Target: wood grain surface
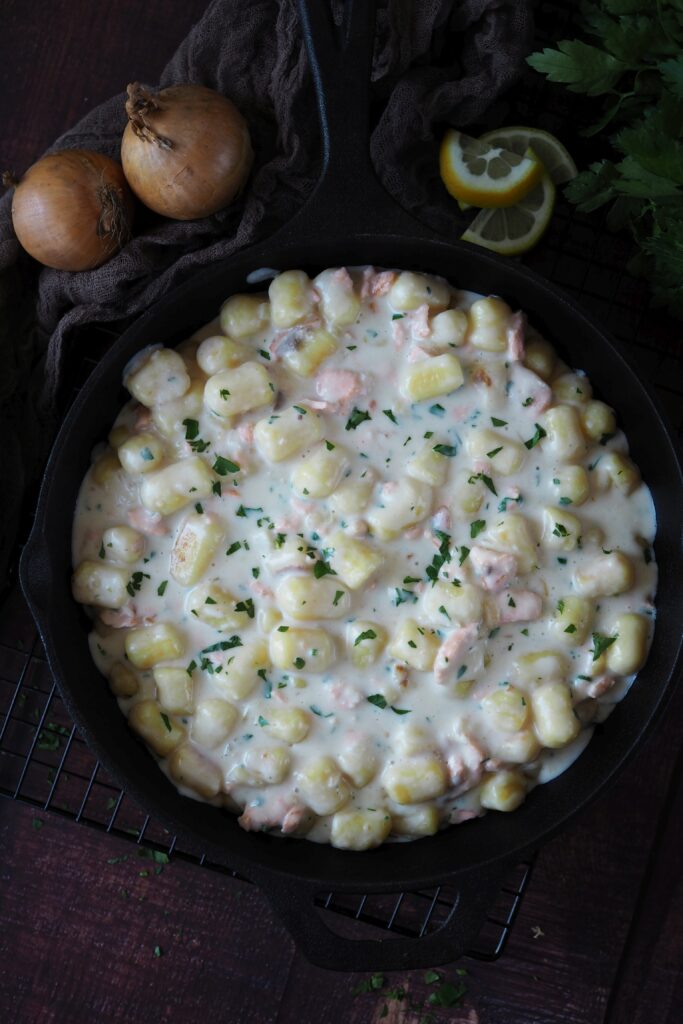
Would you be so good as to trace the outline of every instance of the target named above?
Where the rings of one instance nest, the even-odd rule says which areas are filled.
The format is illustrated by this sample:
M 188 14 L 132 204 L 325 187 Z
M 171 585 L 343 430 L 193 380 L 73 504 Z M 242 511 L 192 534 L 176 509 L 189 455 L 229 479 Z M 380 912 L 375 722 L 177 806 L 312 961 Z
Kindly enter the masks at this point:
M 252 886 L 174 859 L 157 874 L 130 843 L 14 801 L 0 800 L 0 1021 L 10 1024 L 202 1024 L 208 1021 L 224 1024 L 439 1024 L 678 1024 L 683 1018 L 683 794 L 680 752 L 683 739 L 683 694 L 679 688 L 657 733 L 620 776 L 617 784 L 560 836 L 542 850 L 505 954 L 498 962 L 487 964 L 466 959 L 443 970 L 444 978 L 467 988 L 461 1007 L 431 1008 L 425 999 L 438 988 L 419 971 L 386 975 L 382 989 L 353 994 L 367 976 L 328 972 L 309 965 L 297 950 L 259 892 Z M 130 79 L 154 82 L 167 59 L 205 7 L 201 0 L 113 0 L 107 5 L 87 0 L 5 0 L 0 3 L 0 165 L 21 172 L 58 135 L 95 104 L 124 88 Z

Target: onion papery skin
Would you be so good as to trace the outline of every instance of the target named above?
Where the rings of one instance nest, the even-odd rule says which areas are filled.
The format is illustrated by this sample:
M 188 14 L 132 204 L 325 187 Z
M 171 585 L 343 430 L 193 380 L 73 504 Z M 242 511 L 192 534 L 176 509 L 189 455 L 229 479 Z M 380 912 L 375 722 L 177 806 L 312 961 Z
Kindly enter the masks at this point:
M 95 269 L 113 256 L 129 238 L 134 212 L 134 200 L 120 165 L 105 155 L 91 151 L 74 149 L 47 155 L 32 165 L 17 184 L 12 202 L 12 218 L 14 230 L 22 247 L 43 265 L 59 270 L 80 271 Z
M 243 117 L 229 99 L 206 87 L 190 84 L 172 86 L 153 95 L 136 83 L 128 86 L 129 101 L 126 106 L 130 118 L 123 135 L 121 155 L 124 172 L 131 188 L 141 202 L 158 214 L 177 220 L 193 220 L 214 214 L 229 204 L 240 191 L 251 169 L 253 154 L 248 127 Z

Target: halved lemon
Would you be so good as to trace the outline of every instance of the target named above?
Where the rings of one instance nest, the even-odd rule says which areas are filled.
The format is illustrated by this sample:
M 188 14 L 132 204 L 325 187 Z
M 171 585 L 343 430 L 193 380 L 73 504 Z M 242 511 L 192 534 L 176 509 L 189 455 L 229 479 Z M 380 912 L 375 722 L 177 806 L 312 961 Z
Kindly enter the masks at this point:
M 549 175 L 543 174 L 541 181 L 521 200 L 512 207 L 492 209 L 482 209 L 462 236 L 463 240 L 482 246 L 502 255 L 516 255 L 527 251 L 537 243 L 549 223 L 555 203 L 555 187 Z
M 532 151 L 521 155 L 466 135 L 452 128 L 446 134 L 442 142 L 440 152 L 440 173 L 447 190 L 456 199 L 467 204 L 488 208 L 508 207 L 518 202 L 538 183 L 543 173 L 543 165 Z
M 555 185 L 563 184 L 576 176 L 578 172 L 574 161 L 564 145 L 555 137 L 544 130 L 520 126 L 499 128 L 481 135 L 480 141 L 490 146 L 499 146 L 519 155 L 525 155 L 531 147 Z

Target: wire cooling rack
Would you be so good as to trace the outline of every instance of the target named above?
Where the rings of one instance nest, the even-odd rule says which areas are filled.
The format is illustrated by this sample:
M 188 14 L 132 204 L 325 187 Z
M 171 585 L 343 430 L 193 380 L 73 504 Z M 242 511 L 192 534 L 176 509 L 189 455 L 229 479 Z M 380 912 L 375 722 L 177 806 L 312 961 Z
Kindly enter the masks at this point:
M 84 744 L 66 712 L 53 681 L 32 619 L 15 582 L 0 606 L 0 794 L 58 814 L 137 844 L 151 859 L 163 864 L 170 856 L 240 879 L 228 866 L 209 861 L 200 850 L 189 849 L 145 813 L 109 777 Z M 601 215 L 582 216 L 560 198 L 548 234 L 526 262 L 582 302 L 615 337 L 642 377 L 654 384 L 679 436 L 683 434 L 683 384 L 681 366 L 681 325 L 649 308 L 647 286 L 626 271 L 632 249 L 627 236 L 610 234 Z M 435 931 L 447 918 L 457 900 L 457 892 L 444 886 L 433 890 L 382 895 L 327 894 L 318 901 L 330 920 L 351 921 L 366 938 L 372 930 L 416 938 Z M 594 112 L 563 89 L 547 85 L 542 77 L 530 73 L 496 113 L 497 123 L 538 125 L 559 136 L 583 165 L 596 157 L 575 128 L 594 119 Z M 530 877 L 531 862 L 518 865 L 506 881 L 469 956 L 493 961 L 502 954 Z M 546 1 L 537 8 L 537 45 L 570 35 L 576 4 Z M 86 359 L 81 345 L 73 344 L 79 361 L 67 370 L 72 399 L 117 333 L 105 329 L 88 335 Z M 28 498 L 26 537 L 35 495 Z

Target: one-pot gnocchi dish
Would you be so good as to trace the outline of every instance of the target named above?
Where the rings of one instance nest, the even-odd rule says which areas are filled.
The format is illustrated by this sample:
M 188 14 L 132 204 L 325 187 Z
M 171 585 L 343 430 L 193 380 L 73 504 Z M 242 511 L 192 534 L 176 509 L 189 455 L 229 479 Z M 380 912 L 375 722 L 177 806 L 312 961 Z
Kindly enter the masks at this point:
M 83 481 L 75 513 L 73 594 L 92 618 L 91 651 L 129 723 L 182 794 L 238 813 L 241 827 L 301 837 L 351 850 L 366 850 L 387 840 L 423 837 L 491 811 L 513 811 L 533 787 L 557 776 L 581 753 L 597 723 L 627 691 L 646 656 L 654 624 L 654 508 L 610 407 L 593 397 L 587 375 L 564 364 L 548 342 L 500 298 L 463 292 L 434 276 L 365 267 L 328 269 L 312 279 L 298 269 L 271 276 L 267 292 L 232 295 L 216 320 L 174 349 L 154 345 L 137 355 L 124 374 L 130 397 Z

